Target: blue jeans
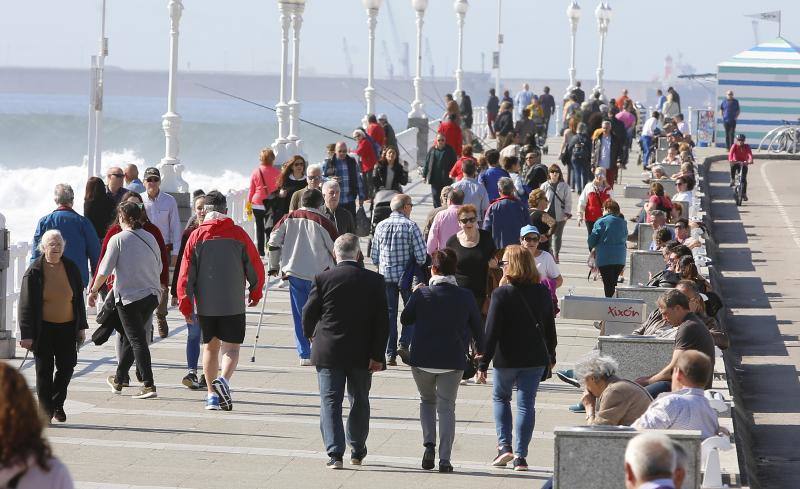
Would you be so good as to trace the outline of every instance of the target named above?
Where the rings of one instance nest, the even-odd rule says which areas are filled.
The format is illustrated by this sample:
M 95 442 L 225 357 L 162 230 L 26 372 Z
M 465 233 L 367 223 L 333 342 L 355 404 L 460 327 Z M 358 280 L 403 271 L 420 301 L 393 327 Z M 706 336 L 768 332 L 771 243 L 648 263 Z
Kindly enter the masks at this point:
M 398 344 L 397 320 L 399 301 L 399 295 L 403 300 L 404 305 L 410 297 L 410 290 L 401 290 L 397 283 L 386 282 L 385 287 L 389 318 L 389 337 L 386 349 L 387 357 L 396 356 Z M 401 346 L 405 347 L 409 347 L 413 336 L 413 325 L 403 326 L 399 341 Z
M 653 138 L 650 136 L 641 136 L 641 140 L 643 149 L 642 164 L 644 168 L 647 168 L 649 164 L 649 160 L 652 149 L 653 143 Z
M 302 324 L 302 311 L 308 299 L 312 285 L 311 281 L 289 276 L 288 278 L 290 286 L 290 299 L 295 331 L 296 350 L 301 359 L 310 359 L 310 345 L 308 340 L 304 334 Z
M 201 329 L 197 320 L 197 315 L 192 316 L 193 321 L 186 324 L 188 334 L 186 346 L 186 351 L 187 365 L 189 370 L 197 370 L 200 351 L 201 337 Z
M 671 392 L 672 388 L 670 381 L 658 381 L 646 386 L 646 389 L 653 399 L 656 399 L 661 393 Z
M 335 369 L 317 367 L 320 396 L 320 427 L 327 454 L 332 457 L 342 457 L 346 448 L 346 443 L 350 444 L 354 455 L 365 456 L 367 451 L 366 442 L 369 430 L 370 408 L 369 397 L 372 375 L 367 368 Z M 346 434 L 344 428 L 342 418 L 342 405 L 346 385 L 350 406 Z
M 585 165 L 579 161 L 571 161 L 570 163 L 572 179 L 573 179 L 573 184 L 572 188 L 580 193 L 588 182 L 587 177 L 587 173 Z
M 513 451 L 516 456 L 526 457 L 528 453 L 528 446 L 531 440 L 535 423 L 535 400 L 539 384 L 545 367 L 530 367 L 528 368 L 494 368 L 494 376 L 492 397 L 493 401 L 493 409 L 498 441 L 498 446 L 512 446 L 512 413 L 510 404 L 513 387 L 517 385 L 516 418 L 513 422 Z

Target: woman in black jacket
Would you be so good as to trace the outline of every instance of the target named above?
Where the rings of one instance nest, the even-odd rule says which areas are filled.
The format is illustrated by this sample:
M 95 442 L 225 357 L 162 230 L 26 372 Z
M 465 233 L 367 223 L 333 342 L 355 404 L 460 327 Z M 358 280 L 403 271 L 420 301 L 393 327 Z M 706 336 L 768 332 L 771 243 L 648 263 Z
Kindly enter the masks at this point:
M 397 151 L 394 147 L 388 146 L 384 150 L 373 171 L 374 184 L 376 191 L 381 190 L 394 190 L 402 193 L 402 186 L 408 184 L 408 175 L 398 157 Z
M 116 214 L 115 204 L 111 197 L 107 195 L 105 185 L 101 179 L 97 177 L 92 177 L 87 180 L 84 199 L 84 215 L 93 225 L 97 234 L 98 239 L 102 241 L 106 234 L 107 229 L 114 219 Z
M 493 401 L 495 422 L 498 434 L 498 454 L 491 465 L 503 467 L 513 459 L 514 470 L 521 471 L 527 470 L 526 458 L 534 427 L 535 417 L 535 397 L 546 368 L 555 364 L 556 358 L 555 350 L 557 342 L 552 302 L 549 290 L 541 283 L 532 254 L 517 244 L 506 247 L 504 259 L 501 263 L 507 285 L 502 285 L 493 291 L 486 324 L 486 336 L 485 353 L 480 362 L 478 378 L 485 381 L 489 364 L 494 359 Z M 510 403 L 513 386 L 517 385 L 517 421 L 513 423 Z M 514 430 L 512 452 L 512 425 Z
M 83 296 L 83 285 L 80 272 L 75 264 L 63 256 L 64 240 L 59 230 L 49 230 L 43 235 L 39 245 L 42 256 L 34 260 L 24 275 L 20 295 L 18 314 L 21 337 L 19 346 L 33 351 L 36 365 L 36 386 L 40 407 L 50 418 L 65 423 L 66 417 L 63 407 L 74 368 L 77 363 L 77 347 L 85 340 L 85 331 L 88 327 Z
M 476 342 L 478 352 L 482 350 L 482 323 L 478 307 L 470 291 L 457 285 L 455 275 L 457 260 L 455 252 L 450 248 L 433 252 L 429 287 L 420 287 L 412 294 L 401 315 L 401 322 L 404 327 L 414 324 L 414 333 L 410 348 L 410 362 L 414 379 L 420 395 L 420 419 L 422 426 L 425 450 L 422 461 L 422 469 L 433 470 L 435 457 L 437 411 L 439 420 L 439 472 L 453 472 L 450 457 L 455 434 L 455 402 L 462 375 L 467 366 L 467 355 L 470 336 Z

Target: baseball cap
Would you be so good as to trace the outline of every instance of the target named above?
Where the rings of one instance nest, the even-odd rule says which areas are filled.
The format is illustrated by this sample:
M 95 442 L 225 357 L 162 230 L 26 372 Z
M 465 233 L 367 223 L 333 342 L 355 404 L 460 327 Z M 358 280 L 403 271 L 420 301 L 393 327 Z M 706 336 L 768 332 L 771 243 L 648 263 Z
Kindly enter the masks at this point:
M 146 180 L 151 177 L 156 177 L 160 179 L 161 177 L 160 172 L 157 168 L 153 167 L 149 167 L 144 171 L 143 178 Z
M 533 234 L 540 235 L 538 228 L 532 225 L 526 225 L 521 228 L 520 233 L 520 237 L 523 237 L 529 234 Z

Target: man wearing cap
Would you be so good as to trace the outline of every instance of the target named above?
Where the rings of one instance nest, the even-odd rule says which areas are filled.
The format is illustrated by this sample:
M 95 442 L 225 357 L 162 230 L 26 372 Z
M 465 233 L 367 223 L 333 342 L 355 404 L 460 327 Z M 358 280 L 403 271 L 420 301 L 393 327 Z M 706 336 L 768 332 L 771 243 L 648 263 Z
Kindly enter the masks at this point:
M 167 193 L 160 191 L 160 171 L 154 167 L 148 167 L 144 173 L 145 187 L 146 191 L 142 196 L 148 219 L 158 228 L 162 235 L 167 249 L 170 254 L 170 266 L 175 267 L 183 230 L 180 221 L 176 199 Z M 169 331 L 166 319 L 169 301 L 167 289 L 164 288 L 159 299 L 159 303 L 156 313 L 158 324 L 158 331 L 160 338 L 167 338 Z
M 535 260 L 538 271 L 542 281 L 548 280 L 552 282 L 552 286 L 551 290 L 554 290 L 563 284 L 563 278 L 557 265 L 553 257 L 549 252 L 539 249 L 540 233 L 537 227 L 529 224 L 520 228 L 520 245 L 524 248 L 531 252 Z
M 384 147 L 392 147 L 399 153 L 398 148 L 398 144 L 396 135 L 395 131 L 392 126 L 388 121 L 388 117 L 384 112 L 378 116 L 378 123 L 382 126 L 385 136 L 385 143 Z

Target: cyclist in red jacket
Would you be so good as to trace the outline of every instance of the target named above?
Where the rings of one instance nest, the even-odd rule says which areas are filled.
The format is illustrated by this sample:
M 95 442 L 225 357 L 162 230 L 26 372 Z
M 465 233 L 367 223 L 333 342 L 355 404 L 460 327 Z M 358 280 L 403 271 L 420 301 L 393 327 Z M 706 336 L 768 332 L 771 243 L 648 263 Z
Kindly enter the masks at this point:
M 740 133 L 736 137 L 735 143 L 731 147 L 729 151 L 728 160 L 730 163 L 730 186 L 733 188 L 737 169 L 741 167 L 742 193 L 742 200 L 748 201 L 747 192 L 747 180 L 748 166 L 753 163 L 753 157 L 751 149 L 749 145 L 745 143 L 746 136 Z

